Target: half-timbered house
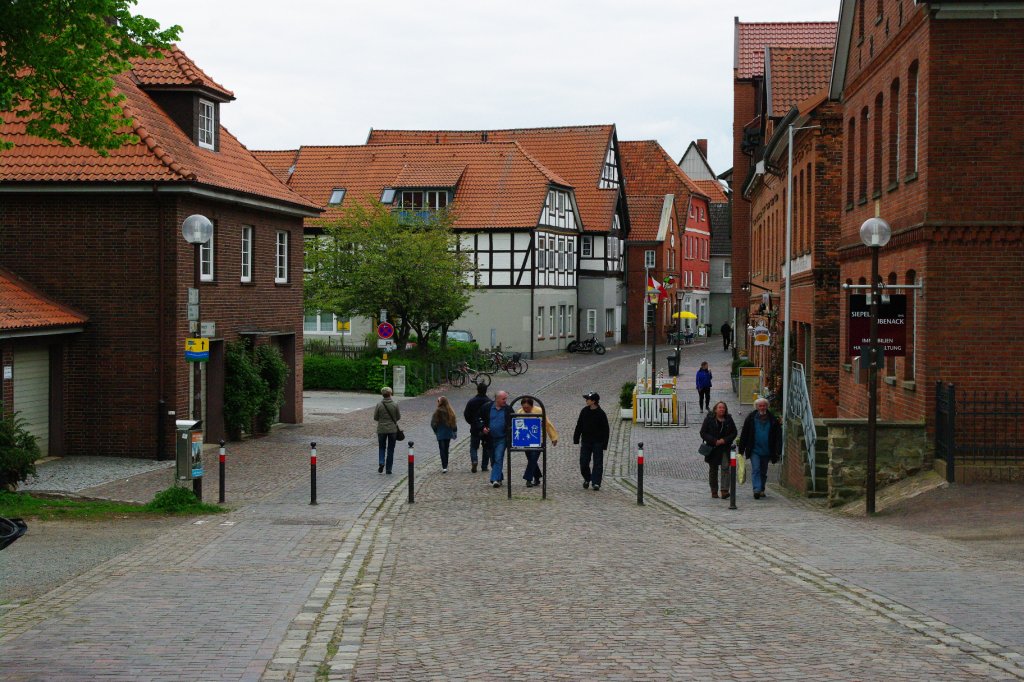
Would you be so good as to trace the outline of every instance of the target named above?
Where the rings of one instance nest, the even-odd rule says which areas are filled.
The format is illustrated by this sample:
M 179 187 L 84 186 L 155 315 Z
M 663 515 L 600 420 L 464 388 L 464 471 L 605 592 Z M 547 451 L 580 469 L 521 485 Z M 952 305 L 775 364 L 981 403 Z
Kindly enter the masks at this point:
M 539 356 L 561 350 L 577 333 L 577 257 L 581 229 L 580 212 L 572 185 L 525 151 L 517 142 L 508 141 L 489 144 L 392 144 L 353 146 L 312 146 L 284 152 L 255 152 L 258 156 L 296 192 L 328 207 L 323 217 L 306 221 L 307 237 L 314 238 L 326 222 L 337 221 L 352 204 L 380 201 L 400 211 L 422 212 L 452 207 L 460 247 L 472 253 L 476 269 L 471 307 L 452 327 L 471 331 L 482 346 L 498 346 Z M 338 316 L 323 313 L 307 319 L 307 333 L 338 332 Z M 342 319 L 341 330 L 359 338 L 369 330 L 372 320 Z

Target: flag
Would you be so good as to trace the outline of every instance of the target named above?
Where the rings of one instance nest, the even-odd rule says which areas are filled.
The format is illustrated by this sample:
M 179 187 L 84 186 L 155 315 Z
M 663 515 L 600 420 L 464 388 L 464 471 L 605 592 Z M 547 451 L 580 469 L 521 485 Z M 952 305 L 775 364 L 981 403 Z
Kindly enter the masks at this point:
M 649 297 L 653 303 L 654 293 L 657 293 L 657 299 L 659 302 L 669 297 L 664 286 L 649 275 L 648 280 L 647 292 Z

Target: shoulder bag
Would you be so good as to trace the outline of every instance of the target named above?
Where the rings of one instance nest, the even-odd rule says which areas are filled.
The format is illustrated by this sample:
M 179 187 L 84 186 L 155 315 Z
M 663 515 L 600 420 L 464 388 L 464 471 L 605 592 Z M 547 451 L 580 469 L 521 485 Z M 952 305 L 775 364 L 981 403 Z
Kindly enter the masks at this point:
M 397 429 L 396 434 L 396 440 L 400 442 L 405 440 L 405 435 L 403 430 L 398 426 L 397 422 L 386 405 L 384 405 L 385 411 L 388 415 L 392 422 L 396 425 Z

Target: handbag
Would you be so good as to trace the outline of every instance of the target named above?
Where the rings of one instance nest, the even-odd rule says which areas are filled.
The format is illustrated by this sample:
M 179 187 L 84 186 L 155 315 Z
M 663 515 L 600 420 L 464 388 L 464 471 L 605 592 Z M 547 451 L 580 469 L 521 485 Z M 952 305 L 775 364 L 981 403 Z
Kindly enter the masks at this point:
M 705 457 L 709 456 L 712 452 L 714 448 L 707 443 L 702 443 L 698 450 L 699 455 Z
M 399 443 L 405 440 L 405 435 L 403 430 L 398 426 L 396 421 L 393 416 L 385 405 L 385 411 L 388 415 L 391 420 L 397 427 L 396 434 L 396 439 Z

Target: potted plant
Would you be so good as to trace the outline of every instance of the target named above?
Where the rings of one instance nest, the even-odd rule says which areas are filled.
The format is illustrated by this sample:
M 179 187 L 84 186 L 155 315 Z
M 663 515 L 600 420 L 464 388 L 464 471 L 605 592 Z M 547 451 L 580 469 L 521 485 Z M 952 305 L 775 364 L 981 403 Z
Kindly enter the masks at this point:
M 633 396 L 636 386 L 636 382 L 627 382 L 622 385 L 619 396 L 620 410 L 620 417 L 623 419 L 632 419 L 633 415 Z

